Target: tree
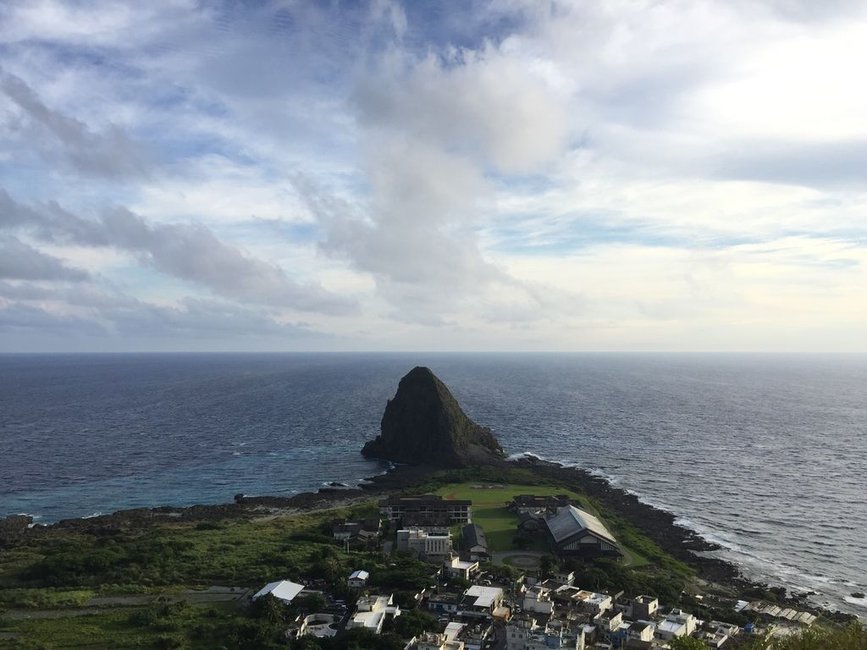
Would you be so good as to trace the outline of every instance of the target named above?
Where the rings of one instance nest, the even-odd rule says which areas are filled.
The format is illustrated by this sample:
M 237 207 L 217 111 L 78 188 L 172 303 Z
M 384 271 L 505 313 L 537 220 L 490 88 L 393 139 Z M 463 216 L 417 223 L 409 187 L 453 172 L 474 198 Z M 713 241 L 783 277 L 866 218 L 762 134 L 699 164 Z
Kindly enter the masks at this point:
M 831 630 L 814 627 L 804 630 L 798 634 L 780 638 L 768 636 L 757 640 L 746 646 L 749 650 L 867 650 L 867 631 L 860 622 L 854 621 L 844 628 Z
M 678 637 L 675 637 L 670 643 L 671 650 L 707 650 L 706 644 L 698 639 L 688 636 L 682 636 Z
M 553 556 L 546 554 L 541 557 L 540 562 L 540 577 L 544 578 L 548 578 L 557 565 L 557 561 Z

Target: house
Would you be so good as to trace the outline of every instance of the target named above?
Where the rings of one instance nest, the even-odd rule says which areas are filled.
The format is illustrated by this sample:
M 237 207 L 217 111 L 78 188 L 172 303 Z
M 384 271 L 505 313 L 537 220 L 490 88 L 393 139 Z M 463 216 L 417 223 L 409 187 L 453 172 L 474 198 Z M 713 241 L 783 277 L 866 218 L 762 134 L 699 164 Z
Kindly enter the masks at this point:
M 369 573 L 364 570 L 355 570 L 349 577 L 347 581 L 349 587 L 356 589 L 361 589 L 365 587 L 369 578 Z
M 442 633 L 427 633 L 422 635 L 415 643 L 414 650 L 465 650 L 465 644 L 459 637 L 465 625 L 460 623 L 450 622 Z
M 527 590 L 524 595 L 522 603 L 522 609 L 527 612 L 530 612 L 550 615 L 554 609 L 554 605 L 551 599 L 551 590 L 539 584 L 537 584 Z
M 501 606 L 504 598 L 504 593 L 502 588 L 477 585 L 472 585 L 464 594 L 464 598 L 462 602 L 462 611 L 464 615 L 475 616 L 491 616 L 495 610 Z
M 288 605 L 305 587 L 303 585 L 286 580 L 279 580 L 268 584 L 252 596 L 252 600 L 256 600 L 269 594 Z
M 491 556 L 489 550 L 484 530 L 476 524 L 467 524 L 461 528 L 461 545 L 464 556 L 471 561 L 482 561 L 489 560 Z
M 290 630 L 289 636 L 292 638 L 299 638 L 306 635 L 310 635 L 319 638 L 327 638 L 335 636 L 340 622 L 340 617 L 327 613 L 314 613 L 301 619 L 298 629 Z
M 621 556 L 617 541 L 598 518 L 583 510 L 571 505 L 559 509 L 556 514 L 545 519 L 550 540 L 558 555 L 586 557 L 591 556 Z
M 466 650 L 480 650 L 486 645 L 486 641 L 493 631 L 493 626 L 485 622 L 479 622 L 465 625 L 460 632 L 459 638 L 465 645 Z
M 659 602 L 657 598 L 645 595 L 641 595 L 631 600 L 631 609 L 627 611 L 627 615 L 634 620 L 647 621 L 656 617 L 659 607 Z
M 588 591 L 572 586 L 565 585 L 556 589 L 551 595 L 554 600 L 576 609 L 581 612 L 595 617 L 613 608 L 613 597 L 607 594 Z
M 530 617 L 524 617 L 512 621 L 505 627 L 506 643 L 506 650 L 583 650 L 585 646 L 584 631 L 582 626 L 569 627 L 562 621 L 552 618 L 543 627 L 534 619 Z
M 381 532 L 381 522 L 377 517 L 363 520 L 343 520 L 332 522 L 332 534 L 334 539 L 340 541 L 356 541 L 366 542 L 378 538 Z
M 462 594 L 444 593 L 432 594 L 427 600 L 426 607 L 430 611 L 441 614 L 456 614 L 460 609 L 462 598 Z
M 476 561 L 463 561 L 456 557 L 452 557 L 444 562 L 443 567 L 444 572 L 448 577 L 455 578 L 461 578 L 465 580 L 469 580 L 471 576 L 479 572 L 479 563 Z
M 655 631 L 655 626 L 653 623 L 646 621 L 637 621 L 630 624 L 626 638 L 649 643 L 653 640 Z
M 393 595 L 372 595 L 359 598 L 356 604 L 356 612 L 348 623 L 350 628 L 362 627 L 370 630 L 377 634 L 381 633 L 386 616 L 390 615 L 394 617 L 399 616 L 401 612 L 399 606 L 393 604 Z
M 451 554 L 452 548 L 451 535 L 449 530 L 427 532 L 419 527 L 397 530 L 396 544 L 397 550 L 410 552 L 420 558 L 435 561 L 443 560 Z
M 593 622 L 599 632 L 599 635 L 604 641 L 609 642 L 620 638 L 619 630 L 624 621 L 622 612 L 608 614 L 608 613 L 598 615 L 593 618 Z
M 472 523 L 471 514 L 472 501 L 466 500 L 445 500 L 441 497 L 436 495 L 422 495 L 418 496 L 392 496 L 379 502 L 380 513 L 392 523 L 398 523 L 405 527 L 414 526 L 426 527 L 431 526 L 448 526 Z
M 574 583 L 575 575 L 574 571 L 562 570 L 557 570 L 552 577 L 554 581 L 562 585 L 571 585 Z
M 691 614 L 685 613 L 678 609 L 672 609 L 662 622 L 658 624 L 655 634 L 657 639 L 667 641 L 678 636 L 689 636 L 695 631 L 697 624 L 697 619 Z

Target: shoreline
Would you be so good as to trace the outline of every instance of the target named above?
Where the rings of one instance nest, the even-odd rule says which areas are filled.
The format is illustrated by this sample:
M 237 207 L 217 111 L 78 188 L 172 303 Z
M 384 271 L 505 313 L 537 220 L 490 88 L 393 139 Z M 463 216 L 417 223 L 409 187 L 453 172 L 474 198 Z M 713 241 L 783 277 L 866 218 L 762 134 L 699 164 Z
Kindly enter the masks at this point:
M 236 495 L 234 502 L 129 509 L 101 515 L 64 519 L 46 524 L 34 523 L 31 515 L 13 515 L 0 520 L 0 543 L 9 535 L 16 536 L 30 530 L 46 529 L 101 532 L 168 520 L 191 521 L 244 518 L 255 520 L 351 506 L 375 497 L 411 489 L 420 485 L 443 467 L 395 465 L 383 473 L 367 478 L 356 487 L 322 487 L 314 492 L 302 492 L 289 496 L 256 496 Z M 528 454 L 502 461 L 503 467 L 531 470 L 541 478 L 559 482 L 596 500 L 608 511 L 633 525 L 674 558 L 694 568 L 699 579 L 739 592 L 768 587 L 744 576 L 739 566 L 730 561 L 704 554 L 721 549 L 720 545 L 706 540 L 696 531 L 678 523 L 676 514 L 641 501 L 638 496 L 612 484 L 608 479 L 581 468 L 565 465 Z M 827 609 L 807 601 L 809 594 L 791 594 L 786 590 L 780 602 L 816 613 L 840 623 L 859 618 L 856 614 Z

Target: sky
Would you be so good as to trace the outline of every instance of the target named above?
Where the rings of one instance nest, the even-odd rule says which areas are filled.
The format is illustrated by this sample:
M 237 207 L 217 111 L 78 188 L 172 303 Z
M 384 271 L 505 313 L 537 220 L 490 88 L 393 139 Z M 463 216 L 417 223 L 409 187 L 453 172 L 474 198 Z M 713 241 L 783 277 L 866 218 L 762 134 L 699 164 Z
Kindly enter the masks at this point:
M 867 352 L 867 83 L 867 4 L 842 0 L 697 1 L 397 0 L 120 1 L 4 0 L 0 5 L 0 352 L 410 350 Z

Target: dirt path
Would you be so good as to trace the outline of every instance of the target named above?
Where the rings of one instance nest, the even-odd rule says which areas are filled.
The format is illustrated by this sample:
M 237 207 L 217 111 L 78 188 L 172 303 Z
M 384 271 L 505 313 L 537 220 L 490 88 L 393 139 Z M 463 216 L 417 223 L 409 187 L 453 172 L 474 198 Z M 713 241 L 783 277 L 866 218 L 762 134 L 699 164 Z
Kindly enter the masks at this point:
M 244 597 L 250 590 L 244 587 L 233 587 L 213 586 L 203 590 L 187 590 L 177 593 L 155 594 L 136 594 L 92 597 L 84 607 L 51 609 L 11 609 L 4 612 L 4 617 L 13 620 L 30 620 L 53 619 L 84 616 L 103 613 L 113 608 L 146 606 L 161 597 L 171 601 L 184 601 L 190 604 L 222 603 L 235 601 Z

